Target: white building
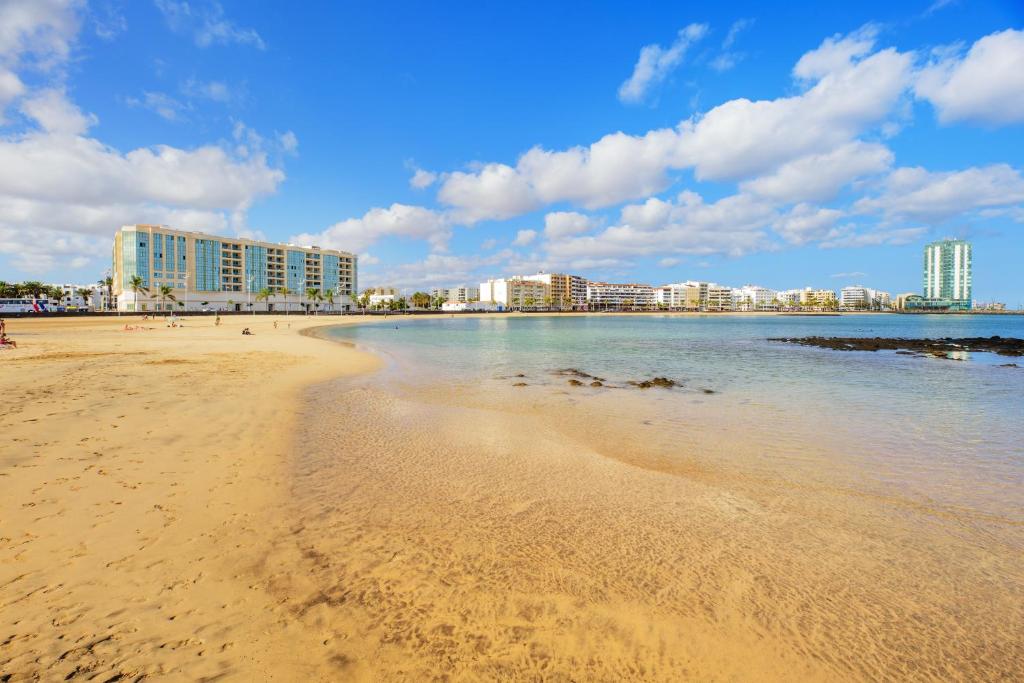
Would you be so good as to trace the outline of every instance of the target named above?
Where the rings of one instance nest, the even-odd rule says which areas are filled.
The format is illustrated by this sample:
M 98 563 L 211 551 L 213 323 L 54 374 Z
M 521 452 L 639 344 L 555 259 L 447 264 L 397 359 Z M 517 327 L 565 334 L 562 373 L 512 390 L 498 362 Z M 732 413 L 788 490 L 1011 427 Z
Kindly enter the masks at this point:
M 397 296 L 395 293 L 389 293 L 385 294 L 379 293 L 374 293 L 369 295 L 368 299 L 370 308 L 386 307 L 392 302 L 396 300 Z
M 51 305 L 57 305 L 69 310 L 105 310 L 106 294 L 106 289 L 98 285 L 68 284 L 49 284 L 50 287 L 60 288 L 63 293 L 59 301 L 51 302 Z
M 667 284 L 657 288 L 655 292 L 656 304 L 673 309 L 698 310 L 701 305 L 701 290 L 700 283 L 692 282 Z M 703 290 L 706 298 L 706 284 Z
M 731 287 L 710 283 L 707 285 L 707 298 L 705 308 L 710 311 L 730 311 L 734 309 L 733 300 L 733 291 Z
M 588 305 L 594 308 L 649 307 L 655 305 L 656 301 L 655 289 L 651 285 L 632 283 L 623 284 L 599 282 L 587 282 L 587 299 Z
M 480 298 L 480 288 L 463 285 L 447 288 L 433 288 L 431 291 L 431 299 L 436 300 L 439 298 L 446 302 L 467 302 L 478 301 Z
M 442 311 L 449 312 L 487 312 L 504 311 L 504 305 L 494 303 L 487 301 L 472 301 L 468 302 L 446 301 L 441 306 Z
M 499 304 L 507 308 L 532 308 L 546 306 L 551 294 L 551 287 L 545 283 L 521 278 L 520 277 L 491 279 L 480 284 L 480 301 L 490 302 L 495 304 Z
M 587 303 L 587 280 L 580 276 L 561 273 L 549 273 L 541 272 L 531 275 L 521 276 L 521 279 L 534 281 L 543 283 L 550 288 L 550 295 L 553 306 L 562 309 L 583 306 Z
M 773 290 L 764 287 L 753 285 L 745 285 L 742 287 L 732 289 L 733 306 L 735 310 L 750 311 L 759 311 L 772 310 L 777 308 L 776 297 L 777 293 Z
M 891 307 L 891 295 L 887 292 L 872 289 L 861 285 L 842 287 L 839 301 L 842 308 L 850 310 L 884 310 Z

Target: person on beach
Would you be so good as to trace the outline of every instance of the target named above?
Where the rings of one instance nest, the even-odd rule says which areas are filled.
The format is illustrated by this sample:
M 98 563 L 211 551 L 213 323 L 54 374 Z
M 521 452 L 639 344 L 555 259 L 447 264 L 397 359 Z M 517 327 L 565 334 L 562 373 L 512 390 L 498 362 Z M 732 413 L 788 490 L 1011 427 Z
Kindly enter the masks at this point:
M 273 325 L 274 329 L 278 329 L 278 322 L 275 320 L 273 323 Z
M 242 334 L 247 336 L 251 336 L 253 334 L 252 333 L 248 327 L 247 327 L 243 329 Z
M 215 326 L 219 327 L 221 323 L 221 319 L 218 311 L 215 318 Z

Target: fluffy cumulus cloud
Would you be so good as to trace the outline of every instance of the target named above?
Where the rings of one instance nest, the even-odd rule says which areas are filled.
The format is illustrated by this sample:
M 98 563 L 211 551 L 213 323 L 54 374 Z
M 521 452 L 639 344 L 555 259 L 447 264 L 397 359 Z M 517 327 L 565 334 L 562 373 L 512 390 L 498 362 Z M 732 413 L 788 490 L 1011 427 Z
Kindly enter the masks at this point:
M 524 229 L 518 231 L 512 243 L 513 246 L 526 246 L 532 243 L 537 237 L 537 231 L 530 229 Z
M 416 189 L 425 189 L 434 183 L 437 179 L 437 174 L 426 170 L 417 168 L 410 179 L 410 186 Z
M 15 99 L 25 94 L 27 89 L 18 73 L 20 69 L 29 68 L 44 72 L 50 71 L 65 63 L 80 25 L 79 11 L 84 4 L 82 0 L 6 0 L 0 4 L 0 124 L 4 124 L 6 107 Z
M 817 207 L 804 203 L 795 206 L 788 212 L 775 221 L 773 228 L 789 243 L 798 245 L 829 238 L 835 236 L 834 227 L 837 221 L 842 215 L 842 211 L 828 208 Z
M 622 209 L 619 223 L 595 234 L 578 236 L 547 242 L 548 252 L 560 258 L 617 258 L 669 253 L 702 254 L 725 254 L 736 256 L 770 247 L 767 229 L 779 214 L 771 204 L 749 195 L 742 194 L 729 196 L 712 203 L 706 203 L 701 196 L 686 190 L 674 202 L 651 198 L 642 204 L 628 205 Z
M 857 179 L 887 171 L 892 165 L 894 157 L 891 151 L 881 144 L 854 141 L 824 153 L 807 155 L 782 165 L 773 172 L 742 183 L 740 188 L 766 197 L 786 202 L 825 201 L 833 199 L 841 189 Z
M 620 87 L 618 93 L 620 100 L 627 103 L 636 103 L 642 101 L 652 88 L 667 78 L 681 63 L 691 45 L 705 36 L 708 30 L 707 24 L 699 24 L 693 23 L 679 31 L 674 42 L 667 48 L 657 44 L 652 44 L 642 47 L 632 74 Z
M 670 171 L 692 168 L 698 180 L 735 181 L 771 174 L 784 165 L 804 158 L 803 164 L 787 169 L 781 177 L 761 184 L 765 193 L 785 193 L 790 179 L 832 159 L 825 154 L 835 153 L 837 162 L 856 156 L 857 172 L 873 172 L 889 158 L 879 146 L 848 146 L 867 130 L 885 123 L 909 85 L 913 57 L 890 48 L 874 51 L 874 30 L 864 29 L 851 36 L 830 38 L 801 58 L 793 72 L 803 91 L 797 95 L 770 100 L 732 99 L 701 116 L 681 123 L 675 128 L 656 129 L 639 136 L 615 132 L 590 145 L 552 151 L 537 146 L 523 154 L 514 166 L 492 162 L 470 171 L 445 174 L 437 197 L 467 221 L 508 218 L 552 203 L 565 202 L 592 209 L 647 197 L 666 189 L 671 184 Z M 834 186 L 855 175 L 831 168 L 832 188 L 822 179 L 812 198 L 835 191 Z
M 943 172 L 931 172 L 921 167 L 908 167 L 895 169 L 886 179 L 881 193 L 876 196 L 861 198 L 853 207 L 860 213 L 878 213 L 889 219 L 905 219 L 938 223 L 972 210 L 1014 206 L 1024 204 L 1024 178 L 1019 170 L 1005 164 L 995 164 L 983 167 L 973 167 L 961 171 Z
M 82 267 L 88 259 L 109 257 L 109 237 L 120 224 L 141 222 L 166 223 L 185 228 L 245 233 L 247 211 L 255 200 L 276 191 L 285 173 L 269 161 L 261 138 L 242 125 L 232 145 L 211 144 L 185 149 L 160 144 L 121 152 L 90 134 L 98 118 L 75 105 L 64 86 L 63 67 L 69 58 L 81 23 L 82 2 L 34 1 L 0 3 L 0 69 L 31 70 L 36 80 L 49 80 L 49 86 L 7 88 L 21 117 L 20 124 L 0 129 L 0 253 L 10 254 L 15 264 L 36 271 L 56 266 Z
M 593 218 L 577 212 L 551 212 L 545 215 L 545 221 L 544 234 L 546 238 L 556 240 L 586 232 L 595 227 L 596 222 Z
M 929 101 L 935 106 L 940 122 L 971 121 L 986 124 L 1007 124 L 1024 122 L 1024 31 L 1010 29 L 980 38 L 975 42 L 965 55 L 945 53 L 922 69 L 916 80 L 915 92 L 918 97 Z
M 451 225 L 447 215 L 422 207 L 396 203 L 387 208 L 373 208 L 360 217 L 347 219 L 330 226 L 320 233 L 305 233 L 291 237 L 292 242 L 307 245 L 314 244 L 322 247 L 353 251 L 362 251 L 384 237 L 403 237 L 428 241 L 435 250 L 444 250 L 451 235 Z

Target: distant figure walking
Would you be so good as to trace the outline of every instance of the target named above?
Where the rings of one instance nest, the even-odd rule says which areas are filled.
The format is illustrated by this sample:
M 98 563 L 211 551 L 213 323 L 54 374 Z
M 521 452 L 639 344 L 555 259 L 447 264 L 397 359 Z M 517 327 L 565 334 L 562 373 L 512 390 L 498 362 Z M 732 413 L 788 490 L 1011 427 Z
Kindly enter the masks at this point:
M 275 320 L 273 323 L 273 325 L 274 329 L 278 329 L 278 321 Z
M 216 315 L 215 320 L 215 326 L 220 326 L 221 322 L 221 317 L 220 319 L 219 311 Z

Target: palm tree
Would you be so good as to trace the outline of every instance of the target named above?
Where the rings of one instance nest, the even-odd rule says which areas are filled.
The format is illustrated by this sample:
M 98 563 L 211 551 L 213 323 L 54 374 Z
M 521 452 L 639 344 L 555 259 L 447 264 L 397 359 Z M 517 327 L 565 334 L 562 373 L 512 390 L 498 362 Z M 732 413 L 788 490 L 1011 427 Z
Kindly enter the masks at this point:
M 90 305 L 90 300 L 92 296 L 93 292 L 93 288 L 78 288 L 76 292 L 77 296 L 81 298 L 85 307 L 88 308 Z
M 286 286 L 282 286 L 277 292 L 284 298 L 284 302 L 286 315 L 288 315 L 288 295 L 291 294 L 291 290 Z
M 159 296 L 161 303 L 161 310 L 163 310 L 167 300 L 174 302 L 176 301 L 173 288 L 169 285 L 165 284 L 159 286 Z
M 314 314 L 315 312 L 315 303 L 320 296 L 320 290 L 315 287 L 307 287 L 305 291 L 306 296 L 311 302 L 314 307 Z M 307 310 L 308 313 L 308 307 Z
M 550 295 L 548 295 L 543 298 L 543 302 L 546 308 L 549 310 L 551 309 L 554 301 L 553 297 Z
M 268 309 L 269 307 L 269 299 L 273 296 L 273 292 L 269 287 L 265 287 L 260 289 L 255 298 L 257 302 L 263 300 L 268 302 Z
M 135 294 L 135 302 L 136 312 L 139 312 L 140 308 L 139 299 L 139 293 L 142 292 L 148 296 L 149 293 L 147 287 L 145 287 L 143 278 L 138 275 L 133 275 L 128 281 L 129 289 Z
M 531 296 L 525 297 L 524 304 L 525 308 L 533 308 L 535 305 L 535 299 Z
M 333 313 L 333 309 L 335 301 L 335 290 L 327 290 L 326 294 L 321 297 L 326 300 L 330 307 L 329 311 Z
M 370 293 L 368 289 L 360 296 L 358 301 L 359 305 L 363 310 L 364 316 L 366 311 L 369 306 L 370 300 Z
M 107 298 L 107 302 L 106 300 L 108 310 L 113 305 L 112 296 L 113 276 L 106 276 L 102 281 L 102 285 L 106 286 Z
M 420 308 L 425 308 L 429 307 L 431 303 L 431 299 L 430 295 L 424 292 L 416 291 L 411 297 L 413 306 Z

